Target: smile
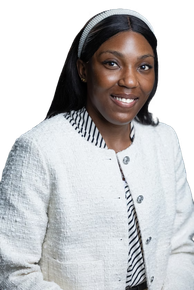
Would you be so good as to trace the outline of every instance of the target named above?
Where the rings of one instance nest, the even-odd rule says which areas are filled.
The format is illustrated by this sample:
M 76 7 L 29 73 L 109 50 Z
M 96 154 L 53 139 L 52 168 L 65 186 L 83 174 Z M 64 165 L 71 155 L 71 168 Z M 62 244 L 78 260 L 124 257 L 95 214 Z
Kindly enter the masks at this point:
M 124 96 L 120 95 L 121 96 L 117 95 L 111 95 L 112 101 L 118 106 L 125 109 L 129 108 L 128 109 L 133 107 L 137 102 L 138 101 L 138 97 L 137 97 L 133 95 Z
M 115 97 L 113 98 L 124 103 L 128 103 L 128 104 L 133 102 L 135 100 L 133 99 L 129 99 L 123 98 Z

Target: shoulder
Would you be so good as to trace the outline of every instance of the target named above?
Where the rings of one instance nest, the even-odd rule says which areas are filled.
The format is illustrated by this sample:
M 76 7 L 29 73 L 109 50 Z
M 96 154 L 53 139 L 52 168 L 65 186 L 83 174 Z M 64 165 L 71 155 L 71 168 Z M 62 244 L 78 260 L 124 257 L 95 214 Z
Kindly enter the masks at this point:
M 55 132 L 56 133 L 61 130 L 63 130 L 64 126 L 69 122 L 65 119 L 64 114 L 59 114 L 49 119 L 46 119 L 44 120 L 33 128 L 28 131 L 21 136 L 21 137 L 28 138 L 32 138 L 39 139 L 42 137 L 47 136 L 45 137 L 50 136 L 50 134 Z M 68 132 L 68 125 L 66 129 Z
M 33 149 L 37 150 L 43 154 L 50 155 L 58 150 L 62 151 L 64 147 L 65 148 L 71 147 L 71 144 L 73 144 L 74 140 L 78 134 L 76 134 L 75 130 L 69 122 L 64 116 L 64 114 L 59 114 L 49 119 L 46 119 L 30 130 L 20 136 L 15 142 L 14 147 L 28 148 L 28 150 L 33 154 Z
M 169 156 L 170 155 L 176 156 L 176 155 L 180 150 L 180 146 L 179 141 L 177 135 L 175 131 L 172 127 L 168 125 L 163 123 L 159 123 L 157 126 L 153 126 L 143 125 L 136 122 L 135 123 L 135 136 L 139 141 L 138 143 L 148 149 L 146 150 L 153 151 L 158 151 L 158 150 Z
M 138 122 L 135 122 L 135 129 L 139 135 L 153 139 L 159 138 L 161 140 L 167 141 L 172 140 L 170 141 L 177 142 L 178 140 L 178 138 L 176 133 L 174 129 L 170 126 L 164 123 L 158 122 L 160 123 L 156 126 L 146 125 L 139 124 Z
M 52 141 L 56 139 L 56 140 L 63 135 L 66 136 L 66 140 L 72 132 L 72 127 L 69 123 L 64 116 L 64 114 L 59 114 L 49 119 L 47 119 L 43 121 L 30 130 L 25 133 L 18 138 L 18 139 L 22 140 L 25 139 L 33 141 L 39 144 L 52 143 Z

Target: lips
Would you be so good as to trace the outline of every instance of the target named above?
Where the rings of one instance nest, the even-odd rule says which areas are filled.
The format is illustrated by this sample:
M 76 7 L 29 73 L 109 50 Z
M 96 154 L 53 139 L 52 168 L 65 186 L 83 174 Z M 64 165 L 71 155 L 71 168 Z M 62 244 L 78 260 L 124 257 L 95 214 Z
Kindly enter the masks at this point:
M 128 103 L 128 104 L 133 102 L 135 100 L 133 99 L 128 99 L 124 98 L 114 97 L 115 99 L 119 101 L 124 103 Z
M 111 94 L 111 97 L 116 98 L 121 99 L 125 101 L 126 100 L 133 100 L 138 99 L 138 97 L 132 94 Z
M 130 95 L 124 94 L 126 95 L 111 95 L 111 97 L 114 102 L 115 103 L 121 107 L 129 107 L 127 108 L 131 107 L 135 104 L 138 99 L 139 98 L 131 94 Z

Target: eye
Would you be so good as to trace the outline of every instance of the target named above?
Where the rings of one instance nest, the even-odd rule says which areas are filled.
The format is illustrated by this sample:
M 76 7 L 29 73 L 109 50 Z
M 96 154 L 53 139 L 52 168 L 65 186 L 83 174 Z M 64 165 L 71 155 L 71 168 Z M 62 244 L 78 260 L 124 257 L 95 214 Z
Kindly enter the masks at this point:
M 111 61 L 104 61 L 103 64 L 110 69 L 116 69 L 118 66 L 117 62 L 113 61 L 109 60 Z
M 152 67 L 153 66 L 146 64 L 144 64 L 140 66 L 140 70 L 145 71 L 147 71 L 151 69 Z

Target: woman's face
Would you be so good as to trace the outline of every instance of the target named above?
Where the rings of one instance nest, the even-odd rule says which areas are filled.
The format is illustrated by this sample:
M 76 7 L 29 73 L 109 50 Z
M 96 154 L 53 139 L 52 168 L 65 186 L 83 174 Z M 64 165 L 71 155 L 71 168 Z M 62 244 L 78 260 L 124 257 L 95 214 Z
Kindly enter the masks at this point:
M 154 60 L 154 54 L 152 48 L 145 38 L 141 34 L 130 31 L 126 31 L 117 34 L 102 44 L 87 64 L 84 64 L 84 72 L 87 83 L 87 110 L 95 122 L 100 118 L 104 122 L 108 122 L 115 125 L 121 125 L 128 124 L 138 113 L 147 100 L 152 90 L 155 81 Z

